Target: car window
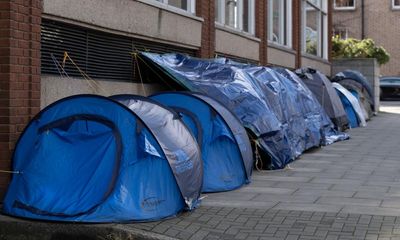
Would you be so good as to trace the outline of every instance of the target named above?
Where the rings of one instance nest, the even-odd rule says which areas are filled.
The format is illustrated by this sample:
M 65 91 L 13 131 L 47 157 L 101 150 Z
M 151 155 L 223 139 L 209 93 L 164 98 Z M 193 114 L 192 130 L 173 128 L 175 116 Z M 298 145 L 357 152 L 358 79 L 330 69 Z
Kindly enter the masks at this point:
M 385 79 L 381 79 L 380 82 L 389 83 L 400 83 L 400 78 L 383 78 Z

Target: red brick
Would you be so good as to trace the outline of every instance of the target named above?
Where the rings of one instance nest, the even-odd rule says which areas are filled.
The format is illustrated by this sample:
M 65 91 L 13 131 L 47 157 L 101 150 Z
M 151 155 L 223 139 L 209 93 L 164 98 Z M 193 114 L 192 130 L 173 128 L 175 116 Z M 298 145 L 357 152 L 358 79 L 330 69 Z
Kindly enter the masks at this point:
M 10 122 L 8 117 L 4 117 L 4 116 L 0 114 L 0 124 L 9 124 Z M 1 108 L 0 111 L 1 113 Z
M 0 1 L 0 9 L 1 11 L 5 10 L 9 10 L 11 9 L 10 2 L 8 1 Z
M 0 142 L 8 142 L 9 140 L 9 134 L 7 133 L 0 133 Z
M 29 13 L 29 8 L 24 6 L 19 5 L 18 8 L 18 12 L 24 14 L 28 15 Z
M 8 161 L 4 161 L 7 160 L 11 160 L 11 152 L 8 150 L 8 144 L 4 144 L 7 145 L 7 146 L 4 146 L 0 145 L 0 149 L 1 149 L 0 153 L 0 157 L 1 161 L 0 162 L 1 166 L 5 167 L 5 163 L 10 162 Z M 3 169 L 5 169 L 4 167 Z
M 11 91 L 10 94 L 10 99 L 12 99 L 12 101 L 18 100 L 19 102 L 22 99 L 29 99 L 30 95 L 30 92 L 29 91 L 21 90 L 19 91 Z
M 10 54 L 10 48 L 0 48 L 0 56 L 9 56 Z
M 10 58 L 7 56 L 0 56 L 0 64 L 9 64 L 10 62 Z
M 6 29 L 10 28 L 10 20 L 8 19 L 0 19 L 0 28 L 2 29 Z

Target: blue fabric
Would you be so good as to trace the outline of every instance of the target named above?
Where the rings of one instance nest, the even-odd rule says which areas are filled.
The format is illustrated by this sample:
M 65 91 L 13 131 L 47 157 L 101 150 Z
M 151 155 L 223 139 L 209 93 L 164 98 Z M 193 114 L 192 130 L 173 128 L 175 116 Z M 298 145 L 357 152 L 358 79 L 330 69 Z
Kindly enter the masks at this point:
M 191 91 L 200 92 L 216 99 L 232 112 L 240 120 L 244 127 L 250 130 L 257 139 L 258 146 L 271 157 L 270 169 L 282 169 L 297 157 L 306 149 L 339 140 L 343 140 L 347 137 L 322 124 L 321 116 L 327 113 L 322 113 L 320 108 L 312 108 L 311 112 L 305 106 L 298 102 L 301 94 L 306 95 L 309 91 L 304 90 L 304 86 L 299 89 L 298 79 L 289 80 L 286 76 L 280 75 L 273 69 L 237 63 L 220 59 L 198 59 L 178 54 L 166 54 L 162 55 L 149 53 L 142 53 L 141 58 L 148 63 L 146 65 L 157 69 L 161 69 L 164 77 L 163 81 L 175 81 L 183 88 Z
M 358 119 L 355 111 L 351 103 L 346 97 L 346 96 L 336 89 L 336 91 L 338 95 L 339 96 L 344 108 L 348 119 L 350 124 L 350 127 L 353 128 L 359 127 Z
M 201 148 L 204 172 L 202 192 L 215 192 L 231 190 L 240 187 L 248 181 L 241 154 L 234 137 L 231 131 L 219 114 L 214 112 L 213 108 L 203 101 L 192 95 L 181 93 L 163 93 L 156 95 L 150 97 L 159 102 L 176 110 L 182 116 L 182 120 L 186 123 L 198 141 Z
M 31 122 L 17 143 L 13 158 L 13 170 L 22 172 L 13 176 L 4 200 L 4 211 L 11 215 L 44 220 L 98 222 L 112 222 L 156 220 L 175 215 L 185 209 L 185 202 L 163 151 L 149 130 L 144 126 L 137 125 L 139 120 L 130 110 L 115 102 L 99 96 L 82 95 L 61 100 L 45 109 Z M 54 127 L 44 128 L 61 119 L 82 114 L 100 119 L 100 121 L 92 120 L 78 120 L 62 123 Z M 103 124 L 107 120 L 111 125 Z

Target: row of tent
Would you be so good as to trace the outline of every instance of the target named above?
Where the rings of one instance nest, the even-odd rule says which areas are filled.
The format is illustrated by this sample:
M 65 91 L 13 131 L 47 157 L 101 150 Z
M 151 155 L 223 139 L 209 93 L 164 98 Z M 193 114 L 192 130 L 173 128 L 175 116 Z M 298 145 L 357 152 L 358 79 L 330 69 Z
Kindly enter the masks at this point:
M 349 138 L 347 134 L 339 130 L 348 127 L 364 126 L 369 112 L 373 107 L 366 82 L 340 75 L 333 84 L 322 74 L 312 69 L 299 69 L 296 73 L 280 68 L 271 68 L 241 64 L 225 59 L 203 60 L 176 54 L 162 55 L 143 53 L 139 56 L 150 72 L 154 72 L 168 85 L 175 85 L 192 92 L 165 92 L 146 97 L 125 94 L 108 97 L 93 95 L 76 95 L 59 100 L 42 110 L 28 125 L 18 140 L 12 159 L 14 175 L 5 196 L 3 209 L 6 214 L 28 218 L 59 221 L 104 222 L 144 221 L 155 220 L 173 216 L 184 210 L 192 210 L 199 205 L 201 192 L 216 192 L 233 190 L 251 182 L 253 165 L 267 169 L 282 169 L 306 150 Z M 344 81 L 349 81 L 348 85 L 339 85 Z
M 346 114 L 355 111 L 351 103 L 346 105 L 346 111 L 341 100 L 347 101 L 346 96 L 340 98 L 343 87 L 339 91 L 339 95 L 328 78 L 319 71 L 309 68 L 298 69 L 294 72 L 283 68 L 272 68 L 239 63 L 225 58 L 209 59 L 200 59 L 178 54 L 165 54 L 143 53 L 138 56 L 148 78 L 156 79 L 164 85 L 169 86 L 175 90 L 183 90 L 203 93 L 219 101 L 236 115 L 254 141 L 254 145 L 260 154 L 263 168 L 270 169 L 279 169 L 283 168 L 309 148 L 330 144 L 336 141 L 347 139 L 348 135 L 339 131 L 364 124 L 361 115 L 356 120 Z M 363 116 L 368 119 L 372 116 L 373 102 L 372 90 L 366 79 L 360 73 L 353 71 L 345 71 L 336 75 L 332 81 L 342 85 L 357 98 L 357 102 L 363 110 Z

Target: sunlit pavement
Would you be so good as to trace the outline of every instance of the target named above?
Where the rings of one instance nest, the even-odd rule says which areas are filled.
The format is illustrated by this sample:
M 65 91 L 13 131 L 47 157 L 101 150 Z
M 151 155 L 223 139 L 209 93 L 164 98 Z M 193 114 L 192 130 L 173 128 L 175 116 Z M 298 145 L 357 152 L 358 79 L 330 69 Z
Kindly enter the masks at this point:
M 381 101 L 380 111 L 383 112 L 391 113 L 400 114 L 400 100 L 398 101 Z
M 400 239 L 400 106 L 400 102 L 382 102 L 381 112 L 369 122 L 367 128 L 359 128 L 350 130 L 351 139 L 322 148 L 309 151 L 284 170 L 274 171 L 254 172 L 253 183 L 238 190 L 224 193 L 207 194 L 201 207 L 192 213 L 186 213 L 174 219 L 158 222 L 134 225 L 135 227 L 182 239 Z

